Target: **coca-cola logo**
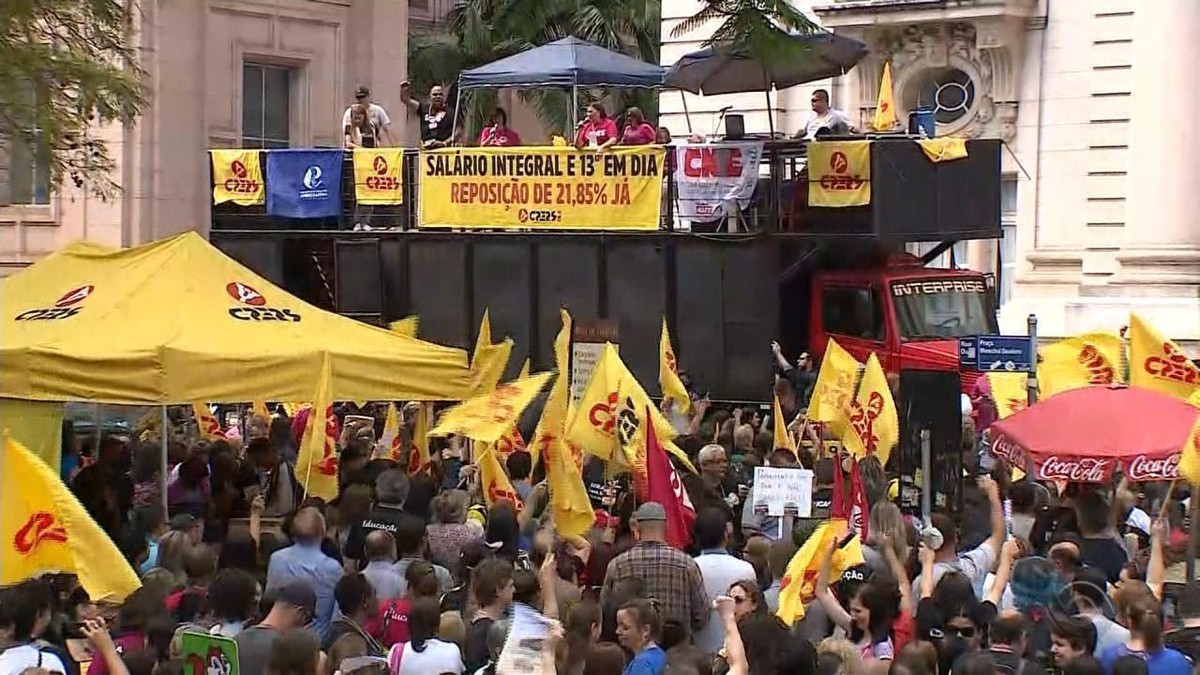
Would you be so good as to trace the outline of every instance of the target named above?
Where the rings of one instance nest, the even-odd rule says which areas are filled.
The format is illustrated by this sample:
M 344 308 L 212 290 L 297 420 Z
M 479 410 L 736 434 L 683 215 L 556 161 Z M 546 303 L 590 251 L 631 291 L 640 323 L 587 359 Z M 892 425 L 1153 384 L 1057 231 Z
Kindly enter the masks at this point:
M 1039 479 L 1050 480 L 1061 480 L 1071 482 L 1080 482 L 1097 483 L 1104 482 L 1112 471 L 1112 460 L 1092 458 L 1076 458 L 1064 459 L 1051 455 L 1043 460 L 1039 467 Z
M 1026 459 L 1022 447 L 1007 436 L 1003 434 L 997 434 L 992 443 L 991 450 L 994 455 L 1003 459 L 1016 466 L 1024 467 L 1026 463 Z
M 1148 458 L 1143 454 L 1137 456 L 1128 462 L 1126 469 L 1126 474 L 1131 481 L 1155 480 L 1174 480 L 1178 475 L 1178 466 L 1181 456 L 1177 451 L 1166 457 Z

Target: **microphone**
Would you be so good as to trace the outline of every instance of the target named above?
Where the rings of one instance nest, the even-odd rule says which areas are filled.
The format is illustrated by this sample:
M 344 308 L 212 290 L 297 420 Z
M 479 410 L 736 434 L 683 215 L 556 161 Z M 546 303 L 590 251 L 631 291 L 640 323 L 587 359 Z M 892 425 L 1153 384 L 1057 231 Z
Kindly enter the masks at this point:
M 581 128 L 586 124 L 587 120 L 586 118 L 579 120 L 576 125 L 576 129 L 580 129 Z
M 722 114 L 727 112 L 731 110 L 735 106 L 731 105 L 727 105 L 727 106 L 720 108 L 717 112 Z

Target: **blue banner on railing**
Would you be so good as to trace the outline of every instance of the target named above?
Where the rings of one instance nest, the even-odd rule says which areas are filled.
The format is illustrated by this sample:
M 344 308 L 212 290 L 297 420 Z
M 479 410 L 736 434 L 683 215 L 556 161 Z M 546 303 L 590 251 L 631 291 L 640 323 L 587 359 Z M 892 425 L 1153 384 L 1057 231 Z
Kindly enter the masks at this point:
M 268 215 L 302 219 L 336 217 L 341 213 L 341 175 L 344 154 L 342 150 L 309 150 L 290 149 L 286 150 L 272 150 L 266 153 L 266 206 Z

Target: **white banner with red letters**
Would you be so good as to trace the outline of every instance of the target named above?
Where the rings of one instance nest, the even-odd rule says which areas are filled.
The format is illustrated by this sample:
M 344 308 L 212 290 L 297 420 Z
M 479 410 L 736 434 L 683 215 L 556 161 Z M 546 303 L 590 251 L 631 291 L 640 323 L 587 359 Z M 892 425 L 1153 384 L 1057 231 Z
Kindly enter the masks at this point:
M 680 145 L 674 148 L 675 158 L 673 176 L 678 217 L 688 220 L 707 222 L 722 219 L 735 200 L 741 210 L 748 207 L 759 178 L 759 168 L 764 146 L 763 141 L 726 141 L 721 142 Z

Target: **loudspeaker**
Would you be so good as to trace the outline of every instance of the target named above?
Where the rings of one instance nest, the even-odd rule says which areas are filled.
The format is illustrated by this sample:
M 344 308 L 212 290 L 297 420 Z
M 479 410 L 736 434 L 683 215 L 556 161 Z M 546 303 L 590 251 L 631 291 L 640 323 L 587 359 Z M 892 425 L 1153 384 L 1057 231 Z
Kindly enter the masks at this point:
M 898 414 L 900 421 L 900 455 L 901 509 L 916 516 L 921 513 L 921 489 L 932 489 L 931 503 L 934 511 L 959 512 L 962 507 L 963 468 L 961 395 L 959 373 L 951 371 L 901 370 Z M 921 476 L 921 430 L 929 430 L 931 447 L 930 476 Z

